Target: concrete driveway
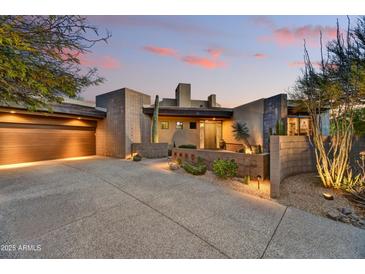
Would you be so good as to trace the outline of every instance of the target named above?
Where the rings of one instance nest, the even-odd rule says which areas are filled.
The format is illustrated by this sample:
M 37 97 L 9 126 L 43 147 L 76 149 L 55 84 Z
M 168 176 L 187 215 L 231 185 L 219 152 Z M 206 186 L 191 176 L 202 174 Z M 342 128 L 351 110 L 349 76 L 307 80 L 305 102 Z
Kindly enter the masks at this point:
M 287 208 L 277 203 L 246 195 L 201 180 L 197 177 L 185 176 L 162 170 L 150 165 L 123 160 L 97 157 L 92 157 L 87 159 L 54 161 L 13 169 L 0 170 L 0 238 L 1 246 L 0 257 L 5 258 L 365 258 L 365 231 L 357 228 L 312 215 L 293 208 Z

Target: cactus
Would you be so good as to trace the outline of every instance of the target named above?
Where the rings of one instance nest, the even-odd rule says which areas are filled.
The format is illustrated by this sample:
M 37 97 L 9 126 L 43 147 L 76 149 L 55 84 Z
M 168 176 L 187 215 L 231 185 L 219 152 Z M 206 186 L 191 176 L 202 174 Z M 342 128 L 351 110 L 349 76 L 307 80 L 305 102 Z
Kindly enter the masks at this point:
M 280 119 L 281 120 L 277 120 L 276 127 L 276 135 L 286 135 L 285 128 L 285 126 L 282 120 Z
M 154 109 L 152 123 L 152 143 L 158 143 L 158 122 L 159 104 L 159 97 L 157 94 L 155 98 Z

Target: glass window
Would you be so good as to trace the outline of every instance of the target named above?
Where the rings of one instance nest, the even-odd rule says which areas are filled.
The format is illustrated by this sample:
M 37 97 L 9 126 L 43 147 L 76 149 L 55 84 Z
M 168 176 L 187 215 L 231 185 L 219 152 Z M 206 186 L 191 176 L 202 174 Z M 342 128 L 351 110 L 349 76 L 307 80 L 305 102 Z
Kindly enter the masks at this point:
M 169 122 L 166 121 L 162 121 L 161 124 L 161 129 L 169 129 Z
M 196 129 L 197 127 L 197 126 L 196 122 L 190 122 L 190 129 Z
M 183 129 L 183 122 L 178 122 L 180 121 L 176 122 L 176 129 Z
M 309 123 L 309 119 L 307 118 L 301 118 L 300 121 L 300 135 L 305 135 L 309 134 L 309 129 L 310 131 L 309 125 L 310 127 Z

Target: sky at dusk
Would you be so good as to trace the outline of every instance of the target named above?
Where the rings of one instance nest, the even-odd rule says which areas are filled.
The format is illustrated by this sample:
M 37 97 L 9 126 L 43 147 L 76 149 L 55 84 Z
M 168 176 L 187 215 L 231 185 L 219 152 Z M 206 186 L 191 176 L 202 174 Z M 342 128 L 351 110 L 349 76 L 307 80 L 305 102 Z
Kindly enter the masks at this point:
M 82 58 L 82 66 L 98 66 L 99 74 L 107 80 L 103 84 L 86 89 L 81 95 L 85 100 L 94 101 L 96 95 L 124 87 L 131 88 L 153 96 L 157 94 L 161 97 L 174 97 L 174 90 L 179 82 L 192 84 L 192 99 L 205 99 L 209 94 L 216 93 L 218 102 L 227 107 L 233 107 L 247 102 L 287 91 L 295 82 L 303 65 L 303 38 L 307 41 L 308 48 L 314 62 L 319 60 L 319 33 L 321 29 L 325 40 L 332 39 L 336 36 L 336 18 L 344 28 L 348 20 L 343 16 L 89 16 L 89 22 L 103 30 L 107 29 L 113 34 L 107 44 L 99 43 L 92 49 L 93 53 L 87 55 Z M 352 21 L 357 20 L 352 16 Z

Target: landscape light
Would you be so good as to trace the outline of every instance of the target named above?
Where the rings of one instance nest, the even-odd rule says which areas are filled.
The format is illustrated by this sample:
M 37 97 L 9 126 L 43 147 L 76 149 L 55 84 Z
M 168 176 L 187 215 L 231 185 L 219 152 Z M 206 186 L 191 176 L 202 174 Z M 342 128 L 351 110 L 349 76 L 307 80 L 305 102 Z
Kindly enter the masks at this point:
M 259 175 L 257 175 L 257 178 L 258 188 L 260 191 L 260 180 L 263 178 Z

